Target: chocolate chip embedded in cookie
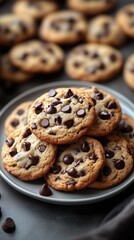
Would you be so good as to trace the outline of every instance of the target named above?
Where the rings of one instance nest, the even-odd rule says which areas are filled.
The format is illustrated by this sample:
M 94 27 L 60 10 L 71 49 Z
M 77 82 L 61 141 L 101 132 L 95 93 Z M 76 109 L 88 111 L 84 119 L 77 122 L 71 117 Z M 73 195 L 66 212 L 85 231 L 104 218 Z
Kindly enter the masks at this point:
M 78 11 L 87 15 L 91 15 L 91 16 L 107 12 L 113 8 L 115 4 L 116 0 L 101 0 L 97 1 L 93 0 L 68 0 L 67 3 L 68 7 L 69 7 L 74 10 Z
M 124 79 L 126 83 L 130 88 L 134 90 L 134 54 L 132 54 L 127 60 L 124 67 Z
M 105 152 L 106 162 L 98 177 L 96 181 L 92 183 L 89 187 L 99 189 L 104 189 L 112 187 L 116 185 L 125 179 L 133 168 L 133 161 L 132 152 L 129 146 L 127 141 L 122 137 L 116 136 L 109 136 L 109 137 L 101 139 L 100 140 L 104 148 Z
M 86 133 L 87 134 L 90 136 L 94 136 L 95 137 L 100 136 L 104 136 L 109 134 L 116 128 L 120 121 L 122 116 L 122 111 L 120 105 L 118 101 L 114 96 L 103 90 L 95 87 L 96 86 L 92 86 L 92 87 L 85 89 L 85 92 L 89 94 L 93 101 L 95 106 L 95 110 L 96 114 L 95 119 L 93 124 L 88 130 Z
M 31 73 L 41 73 L 39 72 L 46 73 L 51 73 L 59 70 L 63 67 L 64 59 L 64 54 L 61 48 L 58 46 L 54 44 L 50 43 L 44 43 L 40 41 L 36 40 L 32 40 L 24 43 L 19 44 L 13 47 L 9 53 L 10 59 L 14 65 L 18 67 L 24 71 Z
M 117 22 L 126 35 L 128 35 L 130 37 L 134 38 L 134 4 L 129 4 L 120 9 L 118 13 L 117 14 Z
M 15 44 L 28 39 L 34 36 L 36 32 L 36 26 L 34 20 L 30 16 L 23 14 L 15 15 L 17 14 L 5 14 L 0 16 L 0 45 L 5 46 L 11 46 Z
M 94 120 L 95 112 L 93 103 L 91 99 L 88 94 L 83 91 L 79 89 L 74 88 L 70 89 L 66 88 L 60 88 L 56 89 L 52 89 L 37 99 L 35 101 L 30 108 L 28 118 L 28 122 L 33 133 L 38 137 L 43 140 L 45 140 L 51 143 L 57 144 L 61 144 L 73 142 L 75 140 L 80 138 L 87 131 L 88 127 L 92 125 Z
M 93 82 L 102 82 L 108 80 L 117 75 L 120 71 L 122 67 L 123 62 L 123 58 L 120 52 L 113 48 L 107 45 L 102 45 L 93 43 L 91 44 L 86 44 L 80 45 L 72 49 L 68 55 L 66 59 L 65 68 L 68 75 L 72 78 L 76 80 L 86 81 Z
M 100 170 L 103 166 L 105 161 L 104 151 L 102 145 L 96 140 L 92 138 L 84 136 L 76 142 L 69 145 L 63 146 L 62 145 L 58 148 L 58 152 L 57 157 L 55 163 L 51 168 L 49 172 L 45 177 L 46 180 L 49 185 L 54 188 L 58 190 L 67 191 L 72 191 L 82 189 L 86 187 L 90 183 L 94 181 L 98 175 Z
M 18 14 L 23 13 L 29 15 L 38 20 L 52 12 L 58 9 L 58 6 L 56 2 L 52 1 L 45 0 L 44 2 L 44 0 L 40 0 L 36 1 L 26 0 L 28 1 L 19 1 L 14 3 L 13 8 L 13 12 L 17 13 Z
M 14 109 L 12 113 L 8 116 L 5 122 L 5 132 L 7 136 L 15 130 L 22 127 L 27 125 L 28 112 L 30 107 L 32 104 L 32 102 L 24 102 Z
M 44 19 L 41 25 L 39 32 L 41 39 L 49 41 L 54 43 L 61 44 L 72 44 L 84 39 L 86 32 L 87 28 L 87 24 L 85 20 L 82 15 L 76 12 L 65 10 L 67 11 L 61 11 L 54 13 L 51 14 Z
M 57 146 L 50 144 L 39 139 L 33 134 L 32 133 L 28 126 L 22 128 L 20 128 L 9 135 L 2 149 L 2 156 L 3 162 L 2 162 L 4 167 L 8 172 L 22 180 L 27 181 L 33 180 L 41 177 L 48 172 L 55 159 L 57 148 Z
M 122 31 L 118 25 L 113 17 L 106 15 L 101 15 L 97 17 L 96 17 L 91 21 L 89 23 L 87 35 L 87 41 L 90 42 L 98 43 L 107 44 L 115 46 L 122 46 L 126 41 L 126 36 Z

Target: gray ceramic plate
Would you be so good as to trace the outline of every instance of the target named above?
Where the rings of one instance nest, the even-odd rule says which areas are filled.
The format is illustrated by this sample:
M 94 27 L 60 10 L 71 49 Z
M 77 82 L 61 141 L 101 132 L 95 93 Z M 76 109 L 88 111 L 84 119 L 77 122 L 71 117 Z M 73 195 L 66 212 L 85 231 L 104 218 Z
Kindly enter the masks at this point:
M 116 186 L 112 188 L 105 190 L 86 189 L 69 193 L 52 190 L 53 194 L 49 197 L 44 197 L 39 195 L 39 190 L 42 184 L 43 184 L 43 180 L 36 181 L 30 182 L 24 182 L 11 175 L 3 168 L 2 163 L 2 159 L 0 159 L 1 163 L 1 175 L 4 180 L 10 185 L 18 191 L 28 196 L 42 201 L 56 204 L 60 204 L 71 205 L 92 203 L 94 202 L 101 201 L 107 198 L 111 197 L 125 189 L 131 184 L 134 179 L 134 171 L 122 182 Z M 25 101 L 34 100 L 45 92 L 52 88 L 63 87 L 80 87 L 94 85 L 92 84 L 72 81 L 68 81 L 64 82 L 55 82 L 50 84 L 46 84 L 32 89 L 26 92 L 13 100 L 1 111 L 0 126 L 0 151 L 1 149 L 6 137 L 4 131 L 4 123 L 7 117 L 14 109 L 18 105 Z M 119 101 L 123 110 L 123 112 L 133 117 L 134 117 L 134 105 L 128 100 L 123 96 L 117 92 L 107 87 L 97 84 L 93 84 L 95 85 L 107 91 L 115 96 Z

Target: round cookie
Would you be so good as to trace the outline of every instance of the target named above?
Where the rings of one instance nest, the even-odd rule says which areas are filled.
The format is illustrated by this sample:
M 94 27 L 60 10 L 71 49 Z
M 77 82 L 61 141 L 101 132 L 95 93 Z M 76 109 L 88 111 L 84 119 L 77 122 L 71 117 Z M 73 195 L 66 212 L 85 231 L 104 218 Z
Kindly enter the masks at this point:
M 134 154 L 134 118 L 131 117 L 125 114 L 124 115 L 123 113 L 122 118 L 118 126 L 115 130 L 115 134 L 118 135 L 120 135 L 124 137 L 128 142 L 133 151 Z
M 68 7 L 72 9 L 80 12 L 84 14 L 92 16 L 95 15 L 107 12 L 113 8 L 115 4 L 116 1 L 114 0 L 96 0 L 98 1 L 90 0 L 68 0 L 67 3 Z
M 3 80 L 12 82 L 19 83 L 25 82 L 31 79 L 32 75 L 21 70 L 12 64 L 9 58 L 8 54 L 7 54 L 3 56 L 2 56 L 0 60 L 0 76 Z
M 105 161 L 104 152 L 102 145 L 96 140 L 92 138 L 84 136 L 79 140 L 75 143 L 73 143 L 69 145 L 59 147 L 57 156 L 54 164 L 51 168 L 47 175 L 46 174 L 45 178 L 48 184 L 49 185 L 54 188 L 58 190 L 67 191 L 72 191 L 82 189 L 86 187 L 92 182 L 95 180 L 103 166 Z
M 15 15 L 17 14 L 5 14 L 0 16 L 0 45 L 5 46 L 11 46 L 15 44 L 28 39 L 34 36 L 36 32 L 36 26 L 34 20 L 30 16 L 23 14 Z
M 117 75 L 120 71 L 122 67 L 123 62 L 123 58 L 121 53 L 115 49 L 107 45 L 104 45 L 92 43 L 90 44 L 83 44 L 76 47 L 71 50 L 66 59 L 65 66 L 66 71 L 69 77 L 70 77 L 75 80 L 87 81 L 92 82 L 102 82 L 108 80 Z
M 7 136 L 15 130 L 20 128 L 26 125 L 27 125 L 28 112 L 30 107 L 32 104 L 32 102 L 24 102 L 14 109 L 14 110 L 7 118 L 5 122 L 5 132 Z
M 57 146 L 44 142 L 39 139 L 33 134 L 32 133 L 28 126 L 26 126 L 15 131 L 9 135 L 2 149 L 2 153 L 3 165 L 6 170 L 11 174 L 17 177 L 22 180 L 26 181 L 30 181 L 41 177 L 48 172 L 55 159 L 57 148 Z
M 127 60 L 124 67 L 124 79 L 126 83 L 130 88 L 134 90 L 134 54 L 132 54 Z
M 19 44 L 13 47 L 9 53 L 10 59 L 14 65 L 18 67 L 24 71 L 31 73 L 41 73 L 39 72 L 46 73 L 50 73 L 55 72 L 59 70 L 63 67 L 64 59 L 64 54 L 61 48 L 58 46 L 54 44 L 50 43 L 44 43 L 40 41 L 36 40 L 32 40 L 27 42 Z
M 102 139 L 101 140 L 101 144 L 102 142 L 105 152 L 106 162 L 97 179 L 97 180 L 89 185 L 90 188 L 101 189 L 106 189 L 112 187 L 116 185 L 125 179 L 133 168 L 133 161 L 132 152 L 127 142 L 124 138 L 117 136 L 109 136 L 109 137 Z
M 39 34 L 41 38 L 41 39 L 49 41 L 54 43 L 61 44 L 73 44 L 78 42 L 84 39 L 87 29 L 87 24 L 85 20 L 82 15 L 76 12 L 67 10 L 63 10 L 65 11 L 60 11 L 53 13 L 52 13 L 45 18 L 42 23 L 39 30 Z
M 42 18 L 52 12 L 58 9 L 58 6 L 56 2 L 52 1 L 44 0 L 46 1 L 41 0 L 35 1 L 27 0 L 29 1 L 19 1 L 14 3 L 13 8 L 13 12 L 15 12 L 17 14 L 23 13 L 31 16 L 36 20 L 38 20 Z
M 70 143 L 80 138 L 87 130 L 89 126 L 93 124 L 95 112 L 93 103 L 91 99 L 88 94 L 83 91 L 79 89 L 74 88 L 70 89 L 66 88 L 59 88 L 57 89 L 52 89 L 34 101 L 32 105 L 29 110 L 28 118 L 28 122 L 31 129 L 34 134 L 41 139 L 51 143 L 57 144 L 61 144 Z
M 129 4 L 120 9 L 118 13 L 117 14 L 117 22 L 126 35 L 128 35 L 130 37 L 134 38 L 134 4 Z
M 87 41 L 90 42 L 97 43 L 108 44 L 114 46 L 122 46 L 126 41 L 126 36 L 119 27 L 114 18 L 110 16 L 106 15 L 101 15 L 99 16 L 98 16 L 91 21 L 90 21 L 87 34 Z
M 122 113 L 120 105 L 118 101 L 114 96 L 103 90 L 95 87 L 96 86 L 92 86 L 92 87 L 85 89 L 85 92 L 89 94 L 93 101 L 95 106 L 95 110 L 96 114 L 95 119 L 93 124 L 88 130 L 86 133 L 87 135 L 96 137 L 101 136 L 105 136 L 109 134 L 116 128 L 120 121 L 122 116 Z

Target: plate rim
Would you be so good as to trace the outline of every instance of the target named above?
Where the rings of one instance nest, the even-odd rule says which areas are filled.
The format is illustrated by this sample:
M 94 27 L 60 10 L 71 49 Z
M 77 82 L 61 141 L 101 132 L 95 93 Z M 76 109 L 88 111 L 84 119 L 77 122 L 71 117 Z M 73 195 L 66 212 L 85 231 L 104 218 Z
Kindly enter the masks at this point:
M 65 199 L 46 197 L 30 192 L 27 190 L 19 186 L 9 179 L 4 172 L 0 168 L 0 174 L 3 179 L 12 187 L 19 192 L 25 195 L 30 197 L 41 201 L 55 204 L 66 205 L 81 205 L 93 203 L 101 201 L 109 198 L 117 194 L 126 189 L 129 185 L 133 183 L 134 179 L 134 173 L 132 173 L 132 177 L 130 177 L 121 183 L 122 184 L 117 187 L 119 188 L 111 188 L 109 193 L 105 194 L 105 193 L 100 195 L 99 197 L 95 196 L 90 199 L 91 198 L 77 199 Z M 78 85 L 78 87 L 82 87 L 82 83 L 84 87 L 87 86 L 91 86 L 95 85 L 97 87 L 101 88 L 106 91 L 108 91 L 120 100 L 124 102 L 130 106 L 130 108 L 134 109 L 134 106 L 132 102 L 120 93 L 106 86 L 100 84 L 85 82 L 79 82 L 67 80 L 65 81 L 57 81 L 45 84 L 42 84 L 38 86 L 32 88 L 20 94 L 14 98 L 8 103 L 6 105 L 0 112 L 0 119 L 2 116 L 6 111 L 8 109 L 15 103 L 19 101 L 25 97 L 28 97 L 29 94 L 33 94 L 39 91 L 40 90 L 50 88 L 50 89 L 55 87 L 56 88 L 62 87 L 64 84 L 64 87 L 69 87 L 69 85 Z

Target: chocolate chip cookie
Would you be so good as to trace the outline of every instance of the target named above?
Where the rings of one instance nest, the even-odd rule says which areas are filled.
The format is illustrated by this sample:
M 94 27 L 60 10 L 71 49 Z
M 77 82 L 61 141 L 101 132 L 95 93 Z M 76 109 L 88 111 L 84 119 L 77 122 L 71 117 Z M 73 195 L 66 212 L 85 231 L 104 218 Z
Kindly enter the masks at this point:
M 29 0 L 25 1 L 19 1 L 14 3 L 13 8 L 13 12 L 17 13 L 18 14 L 23 13 L 31 16 L 37 20 L 39 20 L 50 13 L 58 9 L 58 6 L 56 2 L 52 1 L 44 0 L 46 1 L 42 0 L 34 1 Z
M 32 133 L 28 126 L 26 126 L 15 131 L 9 135 L 2 149 L 2 153 L 3 165 L 4 167 L 8 172 L 22 180 L 27 181 L 33 180 L 41 177 L 49 171 L 49 169 L 54 162 L 56 154 L 57 148 L 57 146 L 55 145 L 50 144 L 39 139 L 33 134 Z
M 0 76 L 3 80 L 11 82 L 20 83 L 25 82 L 31 79 L 32 75 L 32 74 L 27 73 L 21 70 L 17 67 L 12 64 L 11 62 L 8 54 L 4 55 L 3 55 L 0 60 Z
M 97 180 L 89 185 L 89 187 L 99 189 L 104 189 L 112 187 L 116 185 L 122 181 L 128 176 L 131 171 L 133 167 L 133 161 L 132 152 L 129 146 L 127 141 L 123 138 L 118 136 L 109 136 L 100 140 L 104 148 L 105 152 L 106 162 L 97 179 Z
M 34 36 L 36 32 L 36 26 L 34 20 L 30 16 L 23 14 L 15 15 L 17 14 L 4 14 L 0 16 L 0 45 L 3 46 L 11 46 L 18 43 L 19 42 L 26 40 Z
M 42 140 L 52 143 L 57 144 L 63 144 L 72 142 L 80 138 L 87 131 L 88 127 L 93 124 L 95 114 L 94 105 L 91 99 L 88 94 L 83 91 L 79 89 L 74 88 L 70 89 L 66 88 L 60 88 L 56 89 L 52 89 L 34 101 L 32 105 L 29 110 L 28 118 L 28 122 L 33 133 Z
M 107 45 L 96 44 L 91 43 L 93 44 L 83 44 L 76 47 L 71 50 L 66 59 L 65 66 L 66 71 L 69 77 L 73 78 L 75 80 L 87 81 L 92 82 L 102 82 L 108 80 L 117 75 L 120 71 L 122 67 L 123 62 L 123 58 L 121 53 L 115 49 Z
M 68 0 L 67 3 L 68 7 L 69 7 L 74 10 L 78 11 L 87 15 L 93 16 L 94 15 L 100 14 L 106 12 L 107 12 L 113 8 L 115 4 L 116 0 Z
M 129 4 L 120 9 L 118 13 L 117 14 L 117 22 L 126 35 L 128 35 L 130 37 L 134 38 L 134 4 Z
M 104 152 L 102 145 L 96 140 L 92 138 L 83 136 L 80 140 L 79 140 L 75 143 L 70 144 L 65 146 L 65 145 L 58 148 L 58 152 L 55 163 L 54 164 L 45 178 L 48 184 L 52 187 L 58 190 L 65 191 L 72 191 L 82 189 L 86 187 L 92 182 L 95 180 L 103 166 L 105 161 Z
M 63 67 L 64 59 L 64 54 L 61 48 L 58 46 L 54 44 L 50 43 L 44 43 L 40 41 L 36 40 L 33 40 L 23 43 L 17 45 L 12 48 L 9 54 L 10 55 L 10 59 L 14 65 L 18 67 L 24 71 L 31 73 L 50 73 L 55 72 L 59 70 Z
M 85 37 L 86 32 L 87 28 L 87 24 L 85 20 L 82 15 L 76 12 L 67 10 L 63 10 L 65 11 L 59 11 L 55 13 L 53 13 L 47 16 L 43 21 L 40 28 L 39 33 L 41 39 L 49 41 L 54 43 L 61 44 L 73 44 L 78 42 L 84 39 Z
M 27 125 L 28 112 L 30 107 L 32 104 L 32 102 L 24 102 L 14 109 L 14 110 L 8 117 L 5 122 L 5 132 L 7 136 L 15 130 Z
M 92 86 L 92 87 L 85 89 L 85 92 L 89 94 L 93 101 L 95 106 L 95 110 L 96 114 L 95 119 L 93 124 L 88 130 L 86 133 L 87 135 L 96 137 L 99 136 L 104 136 L 109 134 L 116 128 L 120 121 L 122 116 L 122 111 L 120 105 L 118 101 L 114 96 L 103 90 L 95 87 L 96 86 Z
M 126 83 L 130 88 L 134 90 L 134 54 L 132 54 L 127 60 L 124 67 L 124 79 Z
M 126 41 L 126 36 L 120 28 L 113 17 L 106 15 L 101 15 L 99 16 L 98 16 L 91 21 L 90 20 L 87 34 L 87 41 L 90 42 L 98 43 L 107 44 L 114 46 L 122 46 Z

